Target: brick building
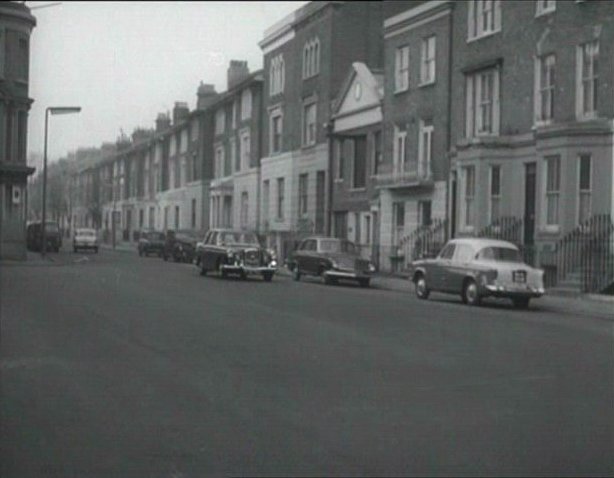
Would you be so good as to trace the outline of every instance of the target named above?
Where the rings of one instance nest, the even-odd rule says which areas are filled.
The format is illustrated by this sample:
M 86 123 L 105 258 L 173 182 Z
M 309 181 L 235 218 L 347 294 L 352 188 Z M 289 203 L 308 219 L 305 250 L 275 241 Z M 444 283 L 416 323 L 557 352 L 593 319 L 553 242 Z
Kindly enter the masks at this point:
M 451 27 L 453 19 L 453 4 L 445 1 L 403 2 L 388 6 L 387 12 L 393 13 L 384 20 L 385 91 L 383 106 L 384 111 L 383 128 L 383 160 L 376 177 L 379 194 L 380 224 L 380 267 L 387 270 L 400 268 L 416 256 L 424 235 L 439 231 L 444 240 L 449 166 L 448 151 L 449 147 L 450 77 Z
M 29 77 L 30 35 L 36 24 L 36 19 L 24 4 L 15 2 L 1 2 L 0 7 L 0 259 L 26 259 L 26 186 L 28 177 L 35 169 L 27 166 L 27 135 L 28 113 L 33 100 L 28 97 Z
M 261 115 L 263 75 L 261 71 L 250 73 L 246 61 L 232 60 L 227 71 L 227 91 L 221 94 L 211 108 L 214 119 L 213 142 L 212 146 L 214 176 L 210 184 L 209 194 L 210 198 L 209 219 L 211 227 L 231 227 L 256 231 L 259 227 L 259 211 L 257 206 L 259 199 L 259 168 L 261 153 Z
M 309 2 L 266 30 L 260 45 L 264 54 L 263 135 L 263 157 L 261 163 L 261 206 L 262 230 L 266 233 L 268 244 L 276 249 L 280 257 L 285 257 L 295 240 L 303 234 L 324 233 L 330 227 L 328 182 L 329 178 L 329 144 L 325 125 L 330 119 L 332 103 L 344 81 L 352 64 L 357 61 L 378 67 L 381 63 L 381 2 L 324 2 Z
M 613 123 L 614 113 L 614 4 L 610 2 L 544 0 L 535 2 L 458 2 L 454 6 L 451 125 L 452 189 L 456 192 L 451 201 L 456 224 L 453 232 L 459 235 L 481 235 L 493 230 L 524 245 L 530 253 L 527 258 L 541 266 L 560 240 L 597 214 L 612 214 L 614 203 Z

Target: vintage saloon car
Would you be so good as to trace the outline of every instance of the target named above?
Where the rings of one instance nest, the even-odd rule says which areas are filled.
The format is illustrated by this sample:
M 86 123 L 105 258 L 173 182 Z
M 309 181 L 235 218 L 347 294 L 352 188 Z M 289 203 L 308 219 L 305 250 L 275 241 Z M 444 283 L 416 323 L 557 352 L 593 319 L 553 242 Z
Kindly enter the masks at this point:
M 464 303 L 477 306 L 483 297 L 487 296 L 510 298 L 517 308 L 527 308 L 531 298 L 540 297 L 545 293 L 543 278 L 544 271 L 525 264 L 518 248 L 510 242 L 492 239 L 470 238 L 452 239 L 445 245 L 436 258 L 413 261 L 410 265 L 410 278 L 414 283 L 417 296 L 422 299 L 427 299 L 431 291 L 460 294 Z
M 176 262 L 186 262 L 190 263 L 194 261 L 198 240 L 202 238 L 203 234 L 199 232 L 190 230 L 182 230 L 176 231 L 168 230 L 166 236 L 165 244 L 162 254 L 162 258 L 166 261 L 170 259 L 174 260 Z
M 334 284 L 340 279 L 346 279 L 357 281 L 362 287 L 369 287 L 371 275 L 376 269 L 368 260 L 360 258 L 354 244 L 348 240 L 328 237 L 313 236 L 302 240 L 295 251 L 291 253 L 287 261 L 288 268 L 292 271 L 294 280 L 298 281 L 303 274 L 321 277 L 326 284 Z
M 73 238 L 73 252 L 84 249 L 91 249 L 98 253 L 99 248 L 97 234 L 95 229 L 89 228 L 78 228 L 75 230 L 75 234 Z
M 146 256 L 152 253 L 157 255 L 161 257 L 164 249 L 165 241 L 165 237 L 164 233 L 160 232 L 152 231 L 144 231 L 141 232 L 137 247 L 139 255 L 141 256 L 145 255 Z
M 213 229 L 208 232 L 199 248 L 200 256 L 197 262 L 200 267 L 201 275 L 206 275 L 210 271 L 215 271 L 220 273 L 223 278 L 230 274 L 238 274 L 242 279 L 251 274 L 261 275 L 266 282 L 271 281 L 277 269 L 276 258 L 273 252 L 262 247 L 255 232 L 236 231 L 228 229 Z

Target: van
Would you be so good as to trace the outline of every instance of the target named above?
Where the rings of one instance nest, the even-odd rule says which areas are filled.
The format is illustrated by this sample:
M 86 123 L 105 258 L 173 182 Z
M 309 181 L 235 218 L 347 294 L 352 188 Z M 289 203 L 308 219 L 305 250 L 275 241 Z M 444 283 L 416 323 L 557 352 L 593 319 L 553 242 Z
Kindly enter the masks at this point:
M 36 222 L 33 222 L 27 225 L 26 230 L 26 240 L 27 248 L 32 251 L 42 251 L 42 224 L 41 220 Z M 62 241 L 61 232 L 58 223 L 54 221 L 46 221 L 46 239 L 47 245 L 46 250 L 51 251 L 58 252 L 62 245 Z

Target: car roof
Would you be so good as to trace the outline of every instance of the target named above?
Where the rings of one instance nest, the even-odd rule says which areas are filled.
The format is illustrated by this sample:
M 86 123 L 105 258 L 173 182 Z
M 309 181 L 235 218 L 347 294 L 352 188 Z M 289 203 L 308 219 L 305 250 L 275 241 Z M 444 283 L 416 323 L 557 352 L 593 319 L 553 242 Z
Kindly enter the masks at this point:
M 519 249 L 514 243 L 507 241 L 497 239 L 485 238 L 478 238 L 472 237 L 470 238 L 456 238 L 449 241 L 449 243 L 460 244 L 467 244 L 472 246 L 476 248 L 493 247 L 499 247 Z

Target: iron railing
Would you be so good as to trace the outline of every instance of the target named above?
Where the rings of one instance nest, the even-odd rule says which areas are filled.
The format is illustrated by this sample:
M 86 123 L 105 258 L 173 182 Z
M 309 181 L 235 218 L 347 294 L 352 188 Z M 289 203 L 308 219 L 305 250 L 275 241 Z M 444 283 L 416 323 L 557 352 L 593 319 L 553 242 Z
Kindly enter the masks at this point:
M 406 258 L 405 266 L 412 260 L 435 255 L 441 250 L 447 239 L 447 219 L 435 219 L 429 226 L 420 226 L 411 233 L 399 240 L 399 244 L 400 254 Z
M 478 232 L 477 237 L 497 239 L 511 242 L 519 246 L 522 245 L 523 220 L 520 218 L 512 216 L 503 216 L 498 218 Z

